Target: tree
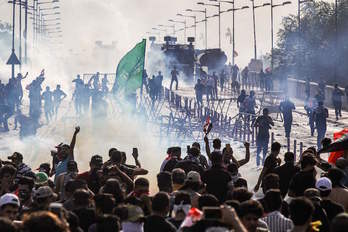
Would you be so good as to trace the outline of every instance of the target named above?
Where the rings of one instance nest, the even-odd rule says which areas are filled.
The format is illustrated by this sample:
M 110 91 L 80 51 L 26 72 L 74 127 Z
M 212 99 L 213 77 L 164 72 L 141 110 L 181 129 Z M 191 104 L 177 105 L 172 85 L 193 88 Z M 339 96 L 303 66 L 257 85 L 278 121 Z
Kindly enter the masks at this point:
M 297 16 L 293 15 L 283 18 L 282 27 L 278 33 L 278 48 L 273 51 L 273 58 L 275 66 L 274 74 L 290 75 L 296 78 L 301 79 L 309 78 L 315 81 L 323 79 L 330 83 L 337 83 L 344 84 L 348 78 L 348 66 L 344 64 L 348 57 L 348 47 L 345 42 L 348 38 L 348 0 L 338 2 L 338 29 L 336 38 L 335 15 L 335 5 L 323 1 L 315 2 L 311 2 L 303 4 L 301 10 L 301 31 L 298 30 L 298 23 Z

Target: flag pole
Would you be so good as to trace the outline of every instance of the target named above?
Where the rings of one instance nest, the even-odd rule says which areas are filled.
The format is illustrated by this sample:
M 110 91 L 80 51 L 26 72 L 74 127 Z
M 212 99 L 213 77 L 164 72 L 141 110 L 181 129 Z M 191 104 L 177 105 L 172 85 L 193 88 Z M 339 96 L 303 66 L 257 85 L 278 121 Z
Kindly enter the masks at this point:
M 143 97 L 143 93 L 144 77 L 145 62 L 146 56 L 146 39 L 143 39 L 144 42 L 145 40 L 144 51 L 144 56 L 143 63 L 142 67 L 143 65 L 142 76 L 142 82 L 141 86 L 140 99 L 140 105 L 142 102 Z

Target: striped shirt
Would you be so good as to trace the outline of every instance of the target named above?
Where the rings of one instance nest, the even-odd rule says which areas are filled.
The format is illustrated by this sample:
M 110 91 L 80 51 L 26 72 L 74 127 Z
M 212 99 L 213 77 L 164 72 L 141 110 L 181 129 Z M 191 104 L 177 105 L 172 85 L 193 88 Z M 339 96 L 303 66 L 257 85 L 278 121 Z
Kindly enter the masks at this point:
M 293 229 L 293 224 L 291 220 L 285 217 L 278 211 L 274 211 L 270 213 L 265 217 L 263 219 L 267 224 L 270 231 L 271 232 L 285 232 Z

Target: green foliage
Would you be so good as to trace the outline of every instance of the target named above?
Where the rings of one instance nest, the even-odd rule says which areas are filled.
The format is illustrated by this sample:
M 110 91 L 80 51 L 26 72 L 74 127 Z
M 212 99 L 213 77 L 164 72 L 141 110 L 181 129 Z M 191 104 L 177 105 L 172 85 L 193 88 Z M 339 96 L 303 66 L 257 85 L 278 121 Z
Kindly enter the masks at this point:
M 299 79 L 309 78 L 315 81 L 324 79 L 330 83 L 338 82 L 345 85 L 348 78 L 348 66 L 345 64 L 348 59 L 348 48 L 347 44 L 348 36 L 348 0 L 339 1 L 338 8 L 338 23 L 337 38 L 336 40 L 335 8 L 334 4 L 321 1 L 302 4 L 301 13 L 301 28 L 299 32 L 297 15 L 293 15 L 283 18 L 282 24 L 282 28 L 278 33 L 278 48 L 274 50 L 273 57 L 275 68 L 274 72 L 280 74 L 280 73 L 293 76 Z

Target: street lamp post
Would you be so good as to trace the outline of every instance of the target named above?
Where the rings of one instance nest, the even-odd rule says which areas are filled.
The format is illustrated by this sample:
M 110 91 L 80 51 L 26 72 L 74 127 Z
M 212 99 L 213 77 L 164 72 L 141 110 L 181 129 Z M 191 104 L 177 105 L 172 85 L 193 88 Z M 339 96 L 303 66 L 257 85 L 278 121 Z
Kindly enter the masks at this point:
M 188 18 L 192 18 L 194 21 L 194 26 L 193 24 L 194 30 L 194 36 L 196 39 L 196 32 L 197 18 L 196 20 L 197 17 L 193 15 L 194 16 L 190 15 L 177 14 L 177 16 L 185 17 Z
M 167 33 L 167 30 L 163 29 L 156 28 L 152 28 L 153 29 L 151 30 L 158 31 L 159 35 L 160 38 L 161 36 L 161 32 Z
M 187 12 L 193 12 L 200 13 L 204 13 L 204 18 L 206 19 L 202 20 L 205 22 L 205 48 L 207 51 L 207 42 L 208 38 L 207 29 L 207 18 L 208 20 L 207 13 L 207 9 L 205 8 L 204 10 L 200 10 L 186 9 Z M 198 21 L 197 23 L 199 23 Z
M 15 8 L 16 0 L 13 0 L 13 11 L 12 18 L 13 16 L 12 23 L 12 54 L 15 54 L 14 42 L 15 38 Z M 14 72 L 14 64 L 10 64 L 12 65 L 11 68 L 11 76 L 13 79 L 15 75 Z
M 232 25 L 232 65 L 234 65 L 234 60 L 235 44 L 235 11 L 247 9 L 250 7 L 248 6 L 243 6 L 239 8 L 235 8 L 235 6 L 234 2 L 226 1 L 220 1 L 222 2 L 231 3 L 233 8 L 231 9 L 229 9 L 226 11 L 223 12 L 228 12 L 232 11 L 233 24 Z
M 167 21 L 174 23 L 180 23 L 184 25 L 184 43 L 186 43 L 186 27 L 187 29 L 186 24 L 186 20 L 182 21 L 178 21 L 171 19 L 170 19 Z
M 286 5 L 291 4 L 291 1 L 286 1 L 280 4 L 273 4 L 273 0 L 271 0 L 270 6 L 271 8 L 271 70 L 273 70 L 273 57 L 274 41 L 274 27 L 273 18 L 274 20 L 273 15 L 273 8 L 281 6 L 285 6 Z
M 256 61 L 257 57 L 257 49 L 256 38 L 256 34 L 255 19 L 255 9 L 254 0 L 250 0 L 252 1 L 252 6 L 253 22 L 253 26 L 254 42 L 254 58 Z
M 15 8 L 16 2 L 17 1 L 13 0 L 12 5 L 12 40 L 12 45 L 11 54 L 6 64 L 9 65 L 11 65 L 11 78 L 14 78 L 15 74 L 14 75 L 15 70 L 14 69 L 14 65 L 19 65 L 20 63 L 20 62 L 15 54 L 15 46 L 14 42 L 15 38 Z
M 252 4 L 252 8 L 253 22 L 253 29 L 254 45 L 254 58 L 256 61 L 257 57 L 257 51 L 256 34 L 255 17 L 255 9 L 258 8 L 268 6 L 272 4 L 268 3 L 265 3 L 261 5 L 257 5 L 255 6 L 254 0 L 251 0 Z
M 172 33 L 174 37 L 175 33 L 175 24 L 171 25 L 167 25 L 159 24 L 158 27 L 162 27 L 171 28 L 173 29 L 173 33 Z
M 206 6 L 213 6 L 218 8 L 219 25 L 218 28 L 219 26 L 219 49 L 221 49 L 221 5 L 220 1 L 219 4 L 208 4 L 203 2 L 199 2 L 196 4 Z

